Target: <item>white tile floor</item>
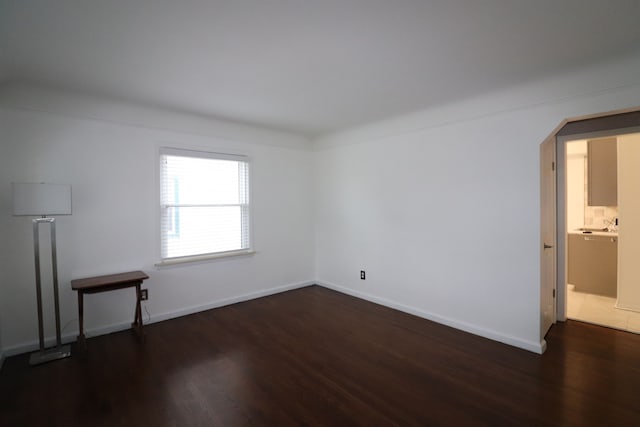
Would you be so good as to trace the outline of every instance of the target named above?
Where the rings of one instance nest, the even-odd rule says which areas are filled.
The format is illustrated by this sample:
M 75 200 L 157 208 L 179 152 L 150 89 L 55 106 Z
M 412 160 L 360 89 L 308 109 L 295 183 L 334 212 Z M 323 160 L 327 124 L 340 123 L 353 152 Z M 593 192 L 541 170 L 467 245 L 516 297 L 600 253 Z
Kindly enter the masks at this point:
M 640 313 L 615 308 L 616 299 L 602 296 L 577 292 L 574 290 L 572 285 L 568 285 L 567 294 L 567 318 L 572 319 L 614 328 L 628 331 L 640 334 Z

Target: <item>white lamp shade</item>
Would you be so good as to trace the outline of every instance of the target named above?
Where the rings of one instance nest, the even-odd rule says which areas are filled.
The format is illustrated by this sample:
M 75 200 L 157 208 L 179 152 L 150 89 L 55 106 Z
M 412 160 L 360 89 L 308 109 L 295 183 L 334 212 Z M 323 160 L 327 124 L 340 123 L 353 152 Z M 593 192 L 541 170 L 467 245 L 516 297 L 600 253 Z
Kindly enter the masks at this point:
M 71 215 L 72 210 L 71 199 L 71 186 L 63 184 L 29 183 L 12 183 L 13 197 L 13 215 L 18 216 L 35 216 L 58 215 Z

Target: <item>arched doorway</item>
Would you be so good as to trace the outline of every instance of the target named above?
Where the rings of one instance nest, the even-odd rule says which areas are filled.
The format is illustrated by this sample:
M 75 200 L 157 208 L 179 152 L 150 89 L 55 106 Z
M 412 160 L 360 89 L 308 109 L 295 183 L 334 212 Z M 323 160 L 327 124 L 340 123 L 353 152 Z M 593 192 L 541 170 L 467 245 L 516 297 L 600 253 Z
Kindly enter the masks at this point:
M 541 342 L 545 343 L 544 337 L 553 323 L 566 320 L 566 291 L 564 286 L 556 286 L 560 283 L 566 283 L 567 270 L 566 265 L 566 224 L 564 153 L 564 143 L 573 137 L 578 138 L 585 135 L 598 135 L 605 136 L 612 133 L 631 132 L 636 128 L 640 131 L 640 107 L 568 119 L 563 120 L 541 145 L 541 234 L 540 245 L 541 273 L 540 318 Z

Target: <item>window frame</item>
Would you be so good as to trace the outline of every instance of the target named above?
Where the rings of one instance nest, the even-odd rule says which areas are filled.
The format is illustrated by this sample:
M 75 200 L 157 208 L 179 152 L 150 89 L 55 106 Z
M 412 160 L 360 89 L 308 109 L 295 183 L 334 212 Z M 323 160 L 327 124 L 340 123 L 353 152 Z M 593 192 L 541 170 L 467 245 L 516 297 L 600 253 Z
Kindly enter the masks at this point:
M 248 155 L 224 152 L 209 151 L 198 149 L 167 147 L 159 147 L 156 165 L 157 165 L 158 201 L 158 232 L 159 240 L 157 245 L 160 260 L 155 266 L 166 266 L 185 263 L 196 262 L 249 255 L 254 254 L 253 243 L 253 231 L 252 176 L 252 168 L 251 159 Z M 163 209 L 167 208 L 163 203 L 162 193 L 163 181 L 163 169 L 162 160 L 165 155 L 184 157 L 190 157 L 198 159 L 230 160 L 245 163 L 247 168 L 246 190 L 247 198 L 247 204 L 240 203 L 239 206 L 246 205 L 246 225 L 241 226 L 241 230 L 246 229 L 246 235 L 242 234 L 240 239 L 248 241 L 248 247 L 239 249 L 172 257 L 164 257 L 163 250 Z

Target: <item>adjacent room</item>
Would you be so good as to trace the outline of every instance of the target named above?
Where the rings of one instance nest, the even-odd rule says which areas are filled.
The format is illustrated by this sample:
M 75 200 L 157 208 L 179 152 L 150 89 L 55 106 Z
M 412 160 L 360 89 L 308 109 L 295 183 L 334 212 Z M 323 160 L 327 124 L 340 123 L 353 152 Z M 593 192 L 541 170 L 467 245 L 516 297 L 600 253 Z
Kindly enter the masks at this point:
M 639 276 L 637 262 L 638 235 L 634 231 L 639 217 L 637 207 L 637 175 L 640 145 L 640 133 L 629 133 L 589 139 L 566 141 L 567 257 L 567 318 L 640 333 L 640 300 L 636 296 L 640 291 L 637 285 Z M 622 237 L 619 230 L 621 222 L 625 224 Z
M 0 425 L 639 425 L 640 413 L 635 396 L 640 379 L 640 269 L 636 267 L 640 246 L 638 165 L 640 161 L 640 1 L 366 0 L 326 1 L 0 0 Z M 603 156 L 614 162 L 600 169 L 587 163 Z M 605 185 L 603 200 L 591 194 Z

